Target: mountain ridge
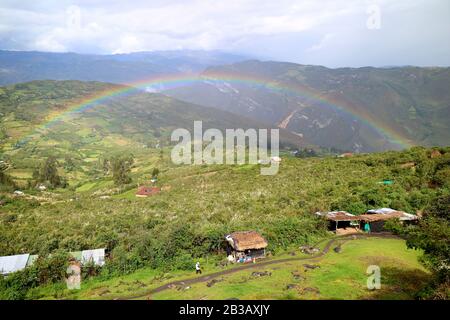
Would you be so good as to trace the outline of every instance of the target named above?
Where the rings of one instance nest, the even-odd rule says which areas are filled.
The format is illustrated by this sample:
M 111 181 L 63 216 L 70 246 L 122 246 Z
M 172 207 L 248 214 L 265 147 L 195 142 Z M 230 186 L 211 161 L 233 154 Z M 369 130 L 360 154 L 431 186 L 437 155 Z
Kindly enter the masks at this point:
M 115 134 L 130 140 L 135 144 L 145 144 L 150 140 L 154 146 L 163 137 L 168 144 L 171 130 L 182 127 L 192 132 L 194 120 L 202 120 L 205 128 L 217 128 L 221 129 L 230 128 L 269 128 L 274 127 L 254 120 L 236 116 L 231 113 L 188 103 L 161 94 L 145 92 L 141 90 L 132 90 L 121 96 L 109 95 L 113 92 L 118 92 L 129 87 L 122 85 L 98 82 L 42 80 L 37 80 L 30 82 L 0 87 L 0 125 L 3 133 L 2 144 L 7 150 L 12 150 L 16 147 L 20 148 L 22 141 L 31 141 L 31 145 L 47 140 L 46 135 L 51 135 L 52 139 L 62 144 L 70 144 L 72 139 L 65 141 L 62 132 L 73 134 L 82 131 L 99 141 L 104 136 Z M 288 131 L 281 130 L 280 135 L 281 141 L 293 145 L 301 145 L 305 142 Z M 92 138 L 83 143 L 83 136 L 75 144 L 91 143 Z M 38 139 L 31 138 L 41 132 Z M 87 101 L 88 108 L 84 107 Z
M 85 55 L 73 53 L 18 52 L 0 51 L 0 84 L 28 81 L 35 79 L 97 81 L 124 84 L 132 84 L 143 79 L 162 79 L 160 84 L 149 84 L 149 92 L 158 92 L 191 103 L 222 110 L 275 126 L 284 125 L 297 136 L 302 136 L 311 144 L 329 148 L 358 152 L 368 152 L 404 148 L 412 145 L 441 146 L 450 141 L 449 115 L 450 111 L 450 67 L 392 67 L 388 68 L 364 67 L 329 68 L 324 66 L 304 65 L 291 62 L 261 61 L 253 58 L 218 52 L 184 50 L 186 51 L 141 52 L 111 55 Z M 215 76 L 222 73 L 230 75 L 231 81 Z M 288 122 L 282 122 L 292 113 Z
M 236 54 L 217 51 L 194 51 L 190 50 L 154 52 L 140 52 L 125 54 L 111 54 L 107 55 L 93 54 L 82 54 L 71 52 L 60 53 L 56 52 L 26 51 L 14 51 L 0 50 L 0 85 L 5 85 L 36 80 L 65 80 L 98 81 L 125 84 L 130 83 L 156 75 L 185 72 L 190 73 L 198 73 L 210 65 L 225 64 L 242 60 L 247 58 Z

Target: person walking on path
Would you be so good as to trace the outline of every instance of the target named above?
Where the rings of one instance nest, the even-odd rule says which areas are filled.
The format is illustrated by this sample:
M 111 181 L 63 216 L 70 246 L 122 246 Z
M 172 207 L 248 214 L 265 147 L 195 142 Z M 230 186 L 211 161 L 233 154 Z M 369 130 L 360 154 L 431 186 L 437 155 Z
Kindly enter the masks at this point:
M 196 270 L 196 274 L 201 274 L 202 273 L 201 269 L 200 264 L 198 261 L 195 266 Z

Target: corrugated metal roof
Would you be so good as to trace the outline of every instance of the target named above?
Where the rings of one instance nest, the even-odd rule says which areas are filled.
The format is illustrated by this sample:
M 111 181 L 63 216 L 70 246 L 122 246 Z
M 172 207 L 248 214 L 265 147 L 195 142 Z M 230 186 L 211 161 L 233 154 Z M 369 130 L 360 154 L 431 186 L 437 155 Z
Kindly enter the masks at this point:
M 324 217 L 329 220 L 338 221 L 349 221 L 356 220 L 360 219 L 356 216 L 348 212 L 344 211 L 333 211 L 331 212 L 317 212 L 315 213 L 316 215 Z
M 394 218 L 395 217 L 402 221 L 406 221 L 417 220 L 418 218 L 417 216 L 403 211 L 400 211 L 389 208 L 379 208 L 381 209 L 376 209 L 368 210 L 366 214 L 362 216 L 367 216 L 371 215 L 375 216 L 377 215 L 381 216 L 382 215 Z
M 81 258 L 81 262 L 83 263 L 94 262 L 95 265 L 103 266 L 105 262 L 105 248 L 100 248 L 102 249 L 83 250 L 81 253 L 82 257 Z
M 22 254 L 20 255 L 6 256 L 0 257 L 0 272 L 1 274 L 6 275 L 13 272 L 21 270 L 25 268 L 30 255 L 28 254 Z
M 368 214 L 388 214 L 396 211 L 398 211 L 390 208 L 380 208 L 378 209 L 372 209 L 367 211 Z

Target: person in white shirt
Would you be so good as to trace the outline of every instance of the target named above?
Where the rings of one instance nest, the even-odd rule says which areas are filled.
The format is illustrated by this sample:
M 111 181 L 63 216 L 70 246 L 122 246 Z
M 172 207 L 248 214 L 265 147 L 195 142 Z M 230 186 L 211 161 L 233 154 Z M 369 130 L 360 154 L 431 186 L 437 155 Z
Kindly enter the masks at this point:
M 198 261 L 195 266 L 196 270 L 196 274 L 201 274 L 201 271 L 200 264 Z

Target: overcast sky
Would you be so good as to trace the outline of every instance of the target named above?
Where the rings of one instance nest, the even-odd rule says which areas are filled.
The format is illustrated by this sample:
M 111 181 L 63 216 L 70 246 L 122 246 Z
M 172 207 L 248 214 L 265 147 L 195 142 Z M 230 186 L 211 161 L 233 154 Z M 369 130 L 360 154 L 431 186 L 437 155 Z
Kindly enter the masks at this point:
M 246 54 L 265 59 L 289 61 L 306 64 L 318 64 L 332 67 L 343 66 L 386 66 L 393 65 L 450 66 L 450 0 L 343 0 L 337 1 L 319 0 L 262 0 L 192 1 L 188 0 L 168 1 L 153 0 L 148 1 L 88 0 L 73 1 L 63 0 L 45 0 L 35 1 L 0 0 L 0 49 L 90 53 L 124 53 L 138 51 L 188 49 L 220 50 Z

